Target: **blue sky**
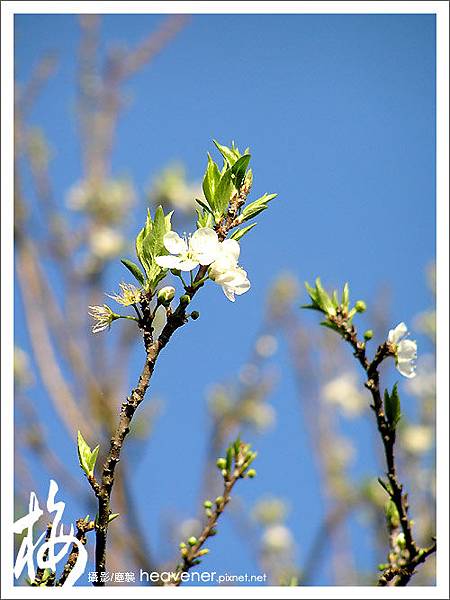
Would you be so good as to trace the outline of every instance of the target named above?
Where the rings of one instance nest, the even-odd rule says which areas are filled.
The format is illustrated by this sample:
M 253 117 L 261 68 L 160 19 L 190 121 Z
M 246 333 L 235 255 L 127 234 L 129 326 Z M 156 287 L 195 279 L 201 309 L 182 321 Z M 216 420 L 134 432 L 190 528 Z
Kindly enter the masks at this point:
M 113 159 L 113 173 L 130 175 L 143 199 L 131 218 L 137 227 L 145 217 L 145 191 L 153 177 L 173 159 L 184 161 L 191 179 L 201 179 L 212 138 L 251 147 L 254 176 L 254 198 L 268 191 L 280 195 L 259 219 L 258 227 L 242 241 L 241 258 L 253 284 L 250 292 L 231 305 L 216 286 L 209 286 L 195 302 L 202 318 L 179 334 L 161 358 L 154 382 L 154 394 L 164 396 L 167 405 L 140 464 L 139 481 L 152 473 L 150 532 L 153 539 L 161 529 L 157 519 L 168 506 L 187 517 L 196 513 L 198 474 L 206 431 L 205 388 L 240 370 L 263 316 L 265 295 L 277 272 L 288 271 L 309 282 L 317 276 L 334 285 L 349 280 L 354 296 L 369 301 L 385 283 L 392 292 L 392 320 L 410 322 L 415 314 L 429 306 L 431 300 L 425 284 L 425 268 L 435 257 L 435 18 L 431 15 L 196 15 L 159 57 L 126 85 L 131 103 L 120 119 Z M 80 33 L 74 15 L 19 15 L 15 21 L 17 81 L 26 81 L 39 57 L 48 50 L 55 50 L 61 59 L 58 70 L 37 101 L 29 120 L 44 128 L 54 150 L 50 171 L 59 196 L 81 177 L 81 168 L 75 116 L 76 51 Z M 266 491 L 291 498 L 293 508 L 289 522 L 301 545 L 300 561 L 316 529 L 321 508 L 314 503 L 315 481 L 304 455 L 310 451 L 298 434 L 302 427 L 293 377 L 288 368 L 286 349 L 281 348 L 278 360 L 282 376 L 272 399 L 278 410 L 277 429 L 255 441 L 260 453 L 257 480 L 241 486 L 242 497 L 250 503 Z M 107 15 L 102 22 L 103 48 L 114 42 L 132 48 L 163 20 L 160 15 Z M 229 521 L 214 544 L 207 568 L 242 572 L 256 569 L 248 549 L 239 550 L 239 541 Z M 77 470 L 70 442 L 55 435 L 55 441 Z M 17 343 L 27 347 L 18 301 L 16 325 Z M 308 518 L 298 504 L 299 490 L 307 489 Z M 375 559 L 368 550 L 361 553 L 361 566 L 370 570 Z M 119 268 L 110 270 L 111 287 L 124 275 Z M 225 326 L 234 333 L 219 340 L 216 332 Z M 273 448 L 282 456 L 285 470 L 278 468 Z M 138 504 L 141 517 L 147 520 L 148 506 Z M 187 451 L 190 457 L 188 470 L 182 462 Z M 136 354 L 136 374 L 143 356 Z M 365 432 L 354 432 L 363 441 Z

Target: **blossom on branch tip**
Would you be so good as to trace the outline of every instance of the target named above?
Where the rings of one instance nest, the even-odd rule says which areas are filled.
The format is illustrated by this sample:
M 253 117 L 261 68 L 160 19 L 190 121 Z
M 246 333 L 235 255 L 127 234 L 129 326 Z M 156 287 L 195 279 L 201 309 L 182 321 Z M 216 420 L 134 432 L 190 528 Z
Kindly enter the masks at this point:
M 229 239 L 220 243 L 216 259 L 211 265 L 209 269 L 209 277 L 216 283 L 221 286 L 224 293 L 230 301 L 235 301 L 235 294 L 240 295 L 246 292 L 250 289 L 250 283 L 247 277 L 247 272 L 238 265 L 238 260 L 240 253 L 240 247 L 237 241 Z
M 416 367 L 417 351 L 417 345 L 416 341 L 405 339 L 408 334 L 406 323 L 402 322 L 393 329 L 389 331 L 388 338 L 388 343 L 395 347 L 394 348 L 396 366 L 399 372 L 404 376 L 408 378 L 412 378 L 416 375 L 415 371 Z
M 186 239 L 179 236 L 176 232 L 172 231 L 165 234 L 163 240 L 165 248 L 171 254 L 156 257 L 156 263 L 161 267 L 167 269 L 177 269 L 181 271 L 191 271 L 199 265 L 207 266 L 214 262 L 219 248 L 219 242 L 217 234 L 214 230 L 208 227 L 201 227 Z
M 92 333 L 98 333 L 105 330 L 110 328 L 112 322 L 120 317 L 112 311 L 111 308 L 105 304 L 101 306 L 89 306 L 89 315 L 96 321 L 92 328 Z
M 124 306 L 130 306 L 139 303 L 141 299 L 141 290 L 132 284 L 127 284 L 122 282 L 119 285 L 121 292 L 120 294 L 112 294 L 114 295 L 107 294 L 110 298 L 114 300 L 118 303 Z

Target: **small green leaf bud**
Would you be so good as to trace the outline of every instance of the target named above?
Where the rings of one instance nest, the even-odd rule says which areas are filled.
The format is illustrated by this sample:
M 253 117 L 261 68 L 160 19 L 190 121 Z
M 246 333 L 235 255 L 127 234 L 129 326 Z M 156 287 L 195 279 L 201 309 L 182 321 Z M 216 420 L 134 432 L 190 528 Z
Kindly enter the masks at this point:
M 213 503 L 209 500 L 205 500 L 203 504 L 205 508 L 211 508 L 213 505 Z
M 179 276 L 181 275 L 181 271 L 178 269 L 170 269 L 171 273 L 175 276 Z
M 247 472 L 247 477 L 250 478 L 254 478 L 256 475 L 256 470 L 254 469 L 249 469 Z
M 223 469 L 226 467 L 226 459 L 222 457 L 220 458 L 218 458 L 216 462 L 217 467 L 222 470 Z
M 223 477 L 225 477 L 229 474 L 228 473 L 227 469 L 222 469 L 221 473 Z
M 211 529 L 209 535 L 211 537 L 216 535 L 217 533 L 217 529 Z
M 211 509 L 210 508 L 206 508 L 205 511 L 206 516 L 209 518 L 213 515 L 213 513 Z
M 368 330 L 364 332 L 364 339 L 367 341 L 371 340 L 373 337 L 373 330 Z
M 158 298 L 158 302 L 163 305 L 168 306 L 173 299 L 175 295 L 175 288 L 171 286 L 165 286 L 159 290 L 157 298 Z
M 190 316 L 193 320 L 197 320 L 199 318 L 200 314 L 198 311 L 193 311 Z
M 181 551 L 181 555 L 184 557 L 188 556 L 188 552 L 189 553 L 187 548 L 182 548 Z
M 207 548 L 205 548 L 203 549 L 198 552 L 198 556 L 203 556 L 209 553 L 211 551 Z
M 181 549 L 186 548 L 186 544 L 184 542 L 180 542 L 179 547 Z
M 365 302 L 362 300 L 358 300 L 355 304 L 355 308 L 358 313 L 361 313 L 365 312 L 367 307 Z
M 223 496 L 218 496 L 215 500 L 216 505 L 219 506 L 224 502 L 224 500 Z
M 188 544 L 192 547 L 193 545 L 194 547 L 197 542 L 197 538 L 195 536 L 191 536 L 188 540 Z
M 396 540 L 396 544 L 400 547 L 398 548 L 403 549 L 406 547 L 406 543 L 404 533 L 402 532 L 397 536 Z
M 190 299 L 189 295 L 185 294 L 180 297 L 180 302 L 181 306 L 186 306 L 190 303 Z

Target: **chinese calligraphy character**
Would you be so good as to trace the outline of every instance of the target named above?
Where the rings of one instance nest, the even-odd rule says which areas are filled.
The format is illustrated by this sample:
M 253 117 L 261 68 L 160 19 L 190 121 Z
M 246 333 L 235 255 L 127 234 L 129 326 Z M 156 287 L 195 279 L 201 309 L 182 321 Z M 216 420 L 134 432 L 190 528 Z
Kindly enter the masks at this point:
M 36 563 L 38 568 L 43 569 L 48 568 L 55 572 L 58 564 L 70 550 L 70 546 L 75 543 L 78 548 L 77 560 L 64 585 L 72 586 L 84 572 L 88 560 L 87 552 L 83 544 L 75 537 L 72 523 L 68 533 L 64 533 L 64 524 L 60 524 L 65 507 L 65 502 L 55 502 L 58 486 L 55 481 L 51 479 L 47 500 L 47 512 L 56 513 L 50 531 L 49 538 L 42 543 L 45 532 L 34 542 L 33 537 L 33 528 L 43 514 L 36 495 L 33 491 L 30 495 L 29 510 L 28 514 L 16 521 L 13 526 L 15 534 L 21 534 L 26 531 L 17 555 L 13 572 L 16 579 L 20 577 L 24 568 L 27 567 L 28 576 L 33 582 L 36 575 L 34 563 L 34 555 L 36 548 Z M 61 549 L 55 554 L 55 545 L 62 545 Z

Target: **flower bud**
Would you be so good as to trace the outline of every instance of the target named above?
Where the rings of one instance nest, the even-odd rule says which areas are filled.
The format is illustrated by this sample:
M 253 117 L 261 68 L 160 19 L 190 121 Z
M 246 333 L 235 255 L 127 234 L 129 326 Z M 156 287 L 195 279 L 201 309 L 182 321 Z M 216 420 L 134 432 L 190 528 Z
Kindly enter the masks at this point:
M 190 303 L 190 299 L 189 295 L 185 294 L 180 297 L 180 303 L 182 306 L 186 306 Z
M 216 462 L 217 467 L 222 470 L 223 469 L 226 467 L 226 459 L 222 457 L 220 458 L 218 458 Z
M 364 339 L 367 341 L 371 340 L 373 337 L 373 330 L 366 330 L 364 334 Z
M 355 308 L 358 313 L 361 313 L 365 312 L 367 307 L 365 302 L 362 300 L 358 300 L 355 304 Z
M 196 545 L 197 541 L 197 538 L 194 536 L 192 536 L 188 539 L 188 543 L 191 547 Z
M 211 551 L 207 548 L 205 548 L 203 549 L 198 552 L 198 556 L 203 556 L 209 553 Z
M 173 299 L 175 295 L 175 288 L 171 286 L 165 286 L 159 290 L 157 298 L 158 298 L 158 302 L 163 305 L 168 306 Z
M 218 496 L 215 500 L 216 505 L 220 506 L 224 501 L 224 500 L 223 496 Z
M 211 508 L 213 505 L 213 503 L 209 500 L 205 500 L 203 504 L 205 508 Z
M 180 542 L 179 546 L 180 550 L 184 548 L 186 548 L 186 544 L 184 542 Z
M 396 539 L 396 543 L 400 549 L 404 549 L 406 545 L 405 537 L 403 532 L 402 532 L 400 533 L 399 533 Z
M 256 475 L 256 471 L 255 469 L 251 469 L 247 471 L 247 477 L 250 478 L 254 478 Z

